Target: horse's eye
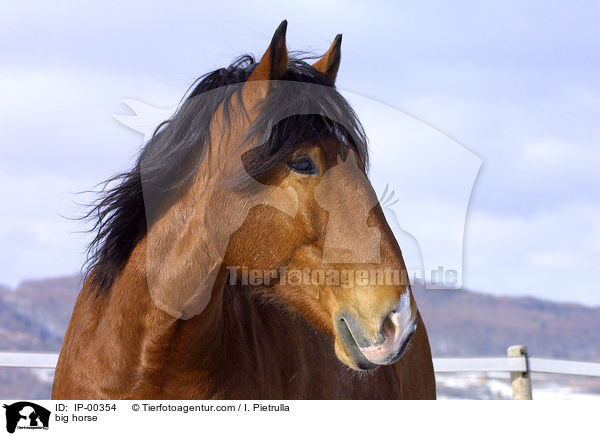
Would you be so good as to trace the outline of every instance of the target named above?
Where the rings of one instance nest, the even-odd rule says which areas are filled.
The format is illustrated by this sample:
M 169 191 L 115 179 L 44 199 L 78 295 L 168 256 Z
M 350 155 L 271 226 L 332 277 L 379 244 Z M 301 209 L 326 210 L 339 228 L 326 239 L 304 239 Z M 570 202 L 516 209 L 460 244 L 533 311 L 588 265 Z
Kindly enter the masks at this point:
M 291 161 L 288 166 L 294 171 L 304 174 L 315 174 L 316 168 L 311 159 L 306 157 L 304 157 L 297 160 Z

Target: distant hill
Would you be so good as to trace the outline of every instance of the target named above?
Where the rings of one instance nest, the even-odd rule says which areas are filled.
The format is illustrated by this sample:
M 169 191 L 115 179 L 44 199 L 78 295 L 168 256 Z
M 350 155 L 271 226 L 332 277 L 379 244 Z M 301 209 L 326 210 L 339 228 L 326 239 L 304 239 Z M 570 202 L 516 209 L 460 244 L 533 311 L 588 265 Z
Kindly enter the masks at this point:
M 532 355 L 600 361 L 600 307 L 593 308 L 575 304 L 556 303 L 533 298 L 498 297 L 464 290 L 426 290 L 418 286 L 414 286 L 415 297 L 427 327 L 434 356 L 503 355 L 510 344 L 527 344 Z M 0 286 L 0 349 L 11 349 L 49 351 L 58 351 L 81 284 L 80 275 L 43 280 L 25 281 L 12 291 Z
M 32 319 L 40 322 L 53 334 L 62 339 L 67 325 L 70 319 L 75 300 L 81 287 L 81 276 L 74 276 L 55 278 L 43 280 L 30 280 L 22 282 L 14 292 L 2 293 L 0 297 L 17 312 Z
M 527 344 L 530 355 L 550 357 L 600 361 L 600 307 L 594 308 L 576 304 L 557 303 L 534 298 L 516 297 L 500 297 L 462 290 L 425 290 L 415 286 L 414 293 L 428 331 L 434 355 L 441 356 L 504 355 L 508 346 L 514 344 Z
M 63 336 L 67 326 L 78 291 L 79 276 L 42 280 L 26 281 L 19 285 L 17 289 L 0 288 L 0 349 L 5 350 L 50 351 L 59 351 Z

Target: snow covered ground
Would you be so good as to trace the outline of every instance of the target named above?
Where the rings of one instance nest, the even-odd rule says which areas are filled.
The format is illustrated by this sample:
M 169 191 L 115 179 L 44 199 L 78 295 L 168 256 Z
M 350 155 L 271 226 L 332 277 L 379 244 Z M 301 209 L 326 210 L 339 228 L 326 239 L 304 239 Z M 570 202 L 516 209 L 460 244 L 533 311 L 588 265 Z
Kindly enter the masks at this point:
M 511 399 L 512 395 L 509 373 L 436 373 L 438 399 L 443 400 L 470 399 Z M 560 400 L 564 399 L 593 400 L 600 401 L 600 377 L 582 377 L 542 374 L 534 373 L 532 376 L 533 400 Z M 12 378 L 16 378 L 15 388 L 26 384 L 27 390 L 18 389 L 10 390 L 10 379 L 0 379 L 0 383 L 4 384 L 4 389 L 0 389 L 1 397 L 8 398 L 20 398 L 28 395 L 28 399 L 40 399 L 49 398 L 54 374 L 54 370 L 40 369 L 8 369 L 3 369 L 4 377 L 14 373 Z
M 440 373 L 436 374 L 438 399 L 511 399 L 512 393 L 509 373 Z M 573 399 L 600 400 L 600 378 L 567 376 L 559 375 L 539 374 L 532 374 L 532 389 L 533 399 L 538 400 Z

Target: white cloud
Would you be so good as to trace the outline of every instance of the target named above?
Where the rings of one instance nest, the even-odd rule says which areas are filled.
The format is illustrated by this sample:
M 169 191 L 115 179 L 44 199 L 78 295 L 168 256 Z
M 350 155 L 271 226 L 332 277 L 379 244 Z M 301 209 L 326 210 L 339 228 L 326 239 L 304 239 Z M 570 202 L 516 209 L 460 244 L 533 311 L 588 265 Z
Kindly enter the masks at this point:
M 541 211 L 531 216 L 504 216 L 474 211 L 468 216 L 465 234 L 464 285 L 474 289 L 483 289 L 499 294 L 521 295 L 525 294 L 566 301 L 585 301 L 591 304 L 600 305 L 600 293 L 597 288 L 597 267 L 600 263 L 600 252 L 589 244 L 590 238 L 597 238 L 597 228 L 600 221 L 600 206 L 573 204 L 569 206 Z
M 553 139 L 545 139 L 524 144 L 522 157 L 519 163 L 523 168 L 523 170 L 534 169 L 559 170 L 562 174 L 566 170 L 577 170 L 581 171 L 590 170 L 596 170 L 600 165 L 600 149 L 580 145 L 563 143 Z
M 578 264 L 578 256 L 572 254 L 560 252 L 539 252 L 537 253 L 532 253 L 529 257 L 529 262 L 533 267 L 538 268 L 570 269 Z

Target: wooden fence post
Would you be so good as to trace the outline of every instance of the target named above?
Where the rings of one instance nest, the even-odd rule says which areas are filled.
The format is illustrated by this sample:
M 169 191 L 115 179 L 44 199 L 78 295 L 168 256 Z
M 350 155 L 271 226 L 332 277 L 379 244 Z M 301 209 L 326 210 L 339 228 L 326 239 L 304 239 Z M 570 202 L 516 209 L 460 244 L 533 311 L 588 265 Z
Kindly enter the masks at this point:
M 524 357 L 526 361 L 526 372 L 511 372 L 512 398 L 514 400 L 532 400 L 531 374 L 529 368 L 527 349 L 527 347 L 523 345 L 512 345 L 507 350 L 507 355 L 510 357 Z

